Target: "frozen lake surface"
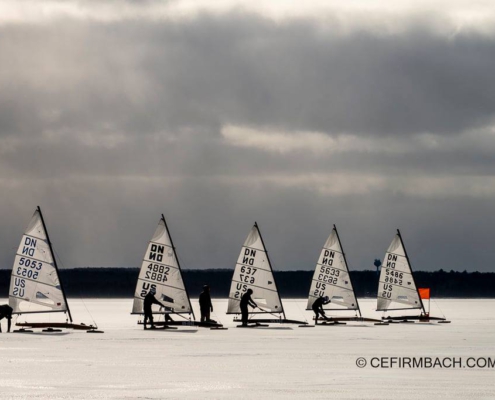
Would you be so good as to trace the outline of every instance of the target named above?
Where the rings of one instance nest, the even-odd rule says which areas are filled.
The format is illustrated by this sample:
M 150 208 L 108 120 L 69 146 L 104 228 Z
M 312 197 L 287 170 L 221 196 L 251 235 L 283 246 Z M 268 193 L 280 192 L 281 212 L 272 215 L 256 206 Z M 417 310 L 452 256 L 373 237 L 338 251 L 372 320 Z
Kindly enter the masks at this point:
M 495 300 L 436 300 L 452 324 L 396 324 L 388 326 L 355 325 L 283 329 L 236 329 L 231 316 L 225 315 L 227 300 L 214 300 L 215 314 L 211 316 L 223 323 L 229 330 L 214 331 L 207 329 L 186 328 L 175 331 L 159 330 L 144 330 L 136 325 L 138 317 L 130 315 L 133 299 L 93 300 L 68 299 L 75 322 L 92 323 L 91 315 L 105 334 L 90 334 L 75 331 L 65 334 L 0 334 L 0 398 L 25 399 L 156 398 L 260 399 L 315 398 L 356 399 L 495 399 L 495 368 L 443 368 L 427 369 L 371 368 L 369 364 L 372 357 L 462 357 L 464 361 L 469 357 L 495 357 Z M 304 311 L 306 300 L 285 300 L 287 318 L 311 320 L 311 313 Z M 377 300 L 361 299 L 360 303 L 364 316 L 381 318 L 382 314 L 373 311 Z M 360 369 L 355 365 L 358 357 L 365 357 L 369 366 Z M 199 319 L 198 301 L 194 299 L 193 304 Z M 58 320 L 59 316 L 44 315 L 45 319 Z M 432 314 L 439 314 L 438 308 L 432 305 Z M 6 331 L 6 321 L 2 320 L 2 330 Z

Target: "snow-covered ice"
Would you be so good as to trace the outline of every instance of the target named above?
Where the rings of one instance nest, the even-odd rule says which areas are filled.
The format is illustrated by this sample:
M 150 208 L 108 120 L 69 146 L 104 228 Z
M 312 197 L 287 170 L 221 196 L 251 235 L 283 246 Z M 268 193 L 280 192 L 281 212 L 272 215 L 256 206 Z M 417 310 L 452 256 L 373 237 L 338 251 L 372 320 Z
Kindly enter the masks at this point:
M 139 316 L 131 315 L 132 299 L 86 300 L 69 299 L 74 321 L 92 323 L 91 316 L 106 333 L 96 334 L 74 331 L 64 334 L 0 334 L 0 397 L 16 399 L 160 398 L 257 399 L 315 398 L 358 399 L 495 399 L 495 370 L 478 368 L 435 369 L 357 368 L 356 359 L 388 356 L 461 357 L 495 357 L 495 300 L 436 300 L 452 324 L 396 324 L 388 326 L 359 325 L 330 327 L 279 329 L 236 329 L 231 316 L 225 315 L 227 300 L 214 300 L 215 318 L 231 329 L 216 331 L 205 329 L 187 328 L 174 331 L 145 331 L 135 324 Z M 306 300 L 284 300 L 287 318 L 311 320 L 311 313 L 304 311 Z M 381 317 L 381 313 L 373 312 L 377 300 L 361 298 L 360 303 L 364 316 Z M 42 318 L 59 319 L 60 316 L 46 315 Z M 199 318 L 197 300 L 192 301 Z M 2 320 L 2 330 L 6 331 L 6 321 Z M 432 307 L 433 313 L 438 314 L 437 308 Z

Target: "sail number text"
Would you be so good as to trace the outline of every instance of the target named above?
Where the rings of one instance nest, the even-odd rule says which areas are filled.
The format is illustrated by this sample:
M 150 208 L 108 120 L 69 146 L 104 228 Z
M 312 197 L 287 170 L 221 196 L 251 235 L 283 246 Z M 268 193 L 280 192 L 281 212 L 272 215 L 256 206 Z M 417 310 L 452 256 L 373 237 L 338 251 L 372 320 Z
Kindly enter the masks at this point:
M 401 272 L 395 271 L 388 269 L 386 269 L 386 275 L 384 279 L 384 282 L 398 285 L 402 285 L 403 273 Z
M 340 270 L 338 269 L 322 266 L 320 268 L 320 272 L 318 276 L 318 281 L 319 281 L 335 285 L 338 281 L 338 277 L 340 276 Z
M 168 276 L 167 276 L 170 270 L 170 267 L 158 264 L 154 264 L 150 263 L 147 267 L 147 269 L 145 275 L 146 279 L 155 280 L 153 281 L 161 282 L 165 282 L 168 280 Z
M 340 270 L 338 269 L 332 268 L 333 263 L 335 256 L 335 251 L 332 251 L 325 249 L 322 255 L 322 259 L 319 273 L 318 277 L 318 281 L 334 285 L 336 285 L 338 281 L 338 277 L 340 276 Z
M 254 276 L 257 270 L 257 268 L 245 266 L 242 266 L 240 271 L 241 273 L 239 277 L 239 280 L 244 283 L 247 283 L 252 284 L 256 281 Z
M 248 287 L 246 284 L 236 283 L 236 290 L 234 293 L 233 297 L 236 299 L 241 299 L 242 295 L 247 291 Z
M 33 279 L 37 279 L 40 271 L 43 265 L 41 262 L 27 258 L 23 257 L 19 258 L 18 266 L 16 271 L 16 275 Z
M 398 259 L 397 255 L 392 254 L 388 254 L 387 261 L 385 268 L 385 272 L 384 283 L 382 287 L 382 291 L 381 296 L 383 298 L 391 298 L 394 285 L 403 286 L 403 272 L 401 272 L 394 270 L 396 266 L 397 259 Z

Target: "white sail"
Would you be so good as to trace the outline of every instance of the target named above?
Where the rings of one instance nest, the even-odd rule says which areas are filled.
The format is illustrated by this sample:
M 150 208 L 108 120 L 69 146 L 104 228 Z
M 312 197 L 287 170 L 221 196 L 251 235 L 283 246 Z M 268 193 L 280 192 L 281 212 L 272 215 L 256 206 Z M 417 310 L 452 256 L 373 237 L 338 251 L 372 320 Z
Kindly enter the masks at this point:
M 410 265 L 399 233 L 397 233 L 387 251 L 381 269 L 377 297 L 377 310 L 382 311 L 398 309 L 421 309 L 422 305 L 415 283 Z
M 270 263 L 256 223 L 251 230 L 241 250 L 233 275 L 229 297 L 227 314 L 240 313 L 240 300 L 243 294 L 249 289 L 253 290 L 252 298 L 263 311 L 274 313 L 279 313 L 283 312 L 283 308 L 280 299 Z
M 9 304 L 13 309 L 13 313 L 64 312 L 68 311 L 58 274 L 54 261 L 54 257 L 50 248 L 39 209 L 34 214 L 21 240 L 15 259 L 12 272 L 9 293 Z
M 315 300 L 321 296 L 328 296 L 332 301 L 323 308 L 331 310 L 354 310 L 358 309 L 357 301 L 354 292 L 348 269 L 336 228 L 334 228 L 324 245 L 317 263 L 312 282 L 308 298 L 307 309 L 310 310 Z
M 143 306 L 144 302 L 144 298 L 153 286 L 156 290 L 155 298 L 166 306 L 165 309 L 157 305 L 152 305 L 153 313 L 192 313 L 191 307 L 188 295 L 185 288 L 176 254 L 168 231 L 163 216 L 148 246 L 141 267 L 134 297 L 133 308 L 132 313 L 144 313 Z

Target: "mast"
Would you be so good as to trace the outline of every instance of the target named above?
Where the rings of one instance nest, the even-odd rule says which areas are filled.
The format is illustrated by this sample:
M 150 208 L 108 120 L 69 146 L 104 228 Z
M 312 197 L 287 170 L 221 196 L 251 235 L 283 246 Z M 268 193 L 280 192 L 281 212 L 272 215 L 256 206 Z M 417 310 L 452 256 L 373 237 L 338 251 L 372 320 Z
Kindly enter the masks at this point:
M 179 270 L 180 277 L 183 282 L 182 271 L 180 265 L 179 259 L 174 245 L 172 237 L 170 234 L 166 220 L 164 216 L 164 214 L 161 214 L 162 219 L 164 223 L 169 238 L 173 249 Z M 184 282 L 184 290 L 186 293 L 188 300 L 193 320 L 195 320 L 195 317 L 193 309 L 190 301 L 190 297 L 186 286 Z
M 282 312 L 284 319 L 286 319 L 285 310 L 282 303 L 276 282 L 275 275 L 273 271 L 272 265 L 269 257 L 267 249 L 265 245 L 260 231 L 257 223 L 256 220 L 254 225 L 256 228 L 260 237 L 262 244 L 266 254 L 268 263 L 269 263 L 270 269 L 272 272 L 273 278 L 280 304 L 281 304 L 282 308 Z
M 352 280 L 350 276 L 350 273 L 344 250 L 342 246 L 338 232 L 336 227 L 334 223 L 333 228 L 335 230 L 337 238 L 339 242 L 340 248 L 341 248 L 345 264 L 346 264 L 347 271 L 349 274 L 349 279 L 351 283 L 354 295 L 356 299 L 356 303 L 358 312 L 359 313 L 359 317 L 363 317 L 362 316 L 360 309 L 359 302 L 355 293 L 353 283 L 352 285 Z
M 405 253 L 406 258 L 408 262 L 411 273 L 412 279 L 416 288 L 416 291 L 421 305 L 421 309 L 422 309 L 424 314 L 426 314 L 426 311 L 417 286 L 412 268 L 404 243 L 399 229 L 397 229 L 397 235 L 398 235 Z
M 39 213 L 42 223 L 47 239 L 47 240 L 53 260 L 55 269 L 57 271 L 57 275 L 59 280 L 61 290 L 67 309 L 68 316 L 71 323 L 73 322 L 68 302 L 66 296 L 61 277 L 59 273 L 58 265 L 57 264 L 56 259 L 49 236 L 44 220 L 41 210 L 39 206 L 37 206 L 37 210 Z

